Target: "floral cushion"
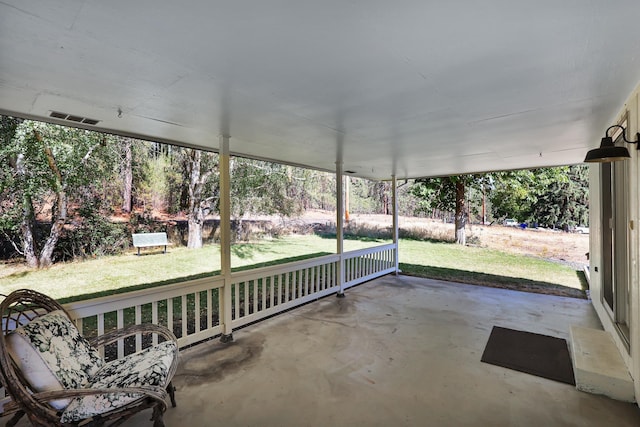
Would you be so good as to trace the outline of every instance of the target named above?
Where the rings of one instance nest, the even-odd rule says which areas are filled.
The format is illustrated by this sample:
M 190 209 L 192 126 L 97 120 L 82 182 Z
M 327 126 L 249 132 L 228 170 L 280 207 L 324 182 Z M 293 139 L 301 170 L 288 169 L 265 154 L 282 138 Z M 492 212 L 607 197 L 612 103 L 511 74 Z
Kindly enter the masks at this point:
M 148 348 L 140 352 L 126 356 L 125 358 L 112 361 L 106 364 L 91 378 L 88 387 L 93 388 L 114 388 L 133 387 L 145 385 L 164 386 L 168 383 L 168 373 L 177 352 L 177 345 L 171 341 L 166 341 L 160 344 Z M 75 422 L 116 409 L 142 397 L 140 393 L 110 393 L 106 394 L 92 395 L 73 399 L 64 412 L 60 420 L 63 424 Z
M 56 310 L 33 320 L 29 323 L 16 329 L 7 336 L 8 348 L 11 357 L 33 389 L 37 391 L 48 391 L 83 387 L 96 372 L 102 367 L 104 363 L 99 354 L 80 334 L 75 326 L 63 311 Z M 70 402 L 69 398 L 50 402 L 55 409 L 63 409 Z

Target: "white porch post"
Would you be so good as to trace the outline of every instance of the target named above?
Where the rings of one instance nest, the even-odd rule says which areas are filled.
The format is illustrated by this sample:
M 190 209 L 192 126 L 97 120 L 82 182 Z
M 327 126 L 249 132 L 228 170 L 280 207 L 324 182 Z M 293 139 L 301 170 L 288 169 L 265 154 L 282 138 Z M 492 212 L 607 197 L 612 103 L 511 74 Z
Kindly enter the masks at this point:
M 339 290 L 336 297 L 344 297 L 344 287 L 345 277 L 343 251 L 344 253 L 343 244 L 344 204 L 343 183 L 343 167 L 342 162 L 336 162 L 336 230 L 337 252 L 340 257 L 337 268 L 337 279 L 339 283 Z
M 222 331 L 221 342 L 229 342 L 233 341 L 232 328 L 231 265 L 231 218 L 230 195 L 230 169 L 229 146 L 229 135 L 220 135 L 220 141 L 219 160 L 220 182 L 220 242 L 221 264 L 221 274 L 224 279 L 220 304 L 220 318 L 222 325 Z
M 399 232 L 398 211 L 397 188 L 397 182 L 395 174 L 392 177 L 392 202 L 393 229 L 392 234 L 393 242 L 395 246 L 394 257 L 394 261 L 395 273 L 397 276 L 400 272 L 399 267 Z

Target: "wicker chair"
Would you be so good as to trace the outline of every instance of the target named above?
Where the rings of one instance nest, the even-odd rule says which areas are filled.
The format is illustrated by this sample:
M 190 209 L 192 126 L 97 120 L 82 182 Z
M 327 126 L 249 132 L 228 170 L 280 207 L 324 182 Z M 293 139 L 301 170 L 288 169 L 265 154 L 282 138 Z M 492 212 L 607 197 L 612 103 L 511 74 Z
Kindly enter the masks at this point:
M 171 382 L 177 366 L 178 353 L 176 337 L 167 329 L 157 325 L 136 325 L 86 340 L 80 336 L 66 311 L 60 304 L 43 294 L 25 289 L 10 293 L 0 304 L 0 371 L 2 383 L 11 399 L 4 407 L 4 415 L 13 415 L 6 425 L 13 427 L 25 413 L 34 426 L 87 426 L 119 425 L 141 410 L 152 408 L 153 427 L 164 427 L 163 414 L 167 407 L 166 401 L 168 396 L 175 407 L 174 387 Z M 108 363 L 100 357 L 99 348 L 123 338 L 137 334 L 157 334 L 163 341 L 142 351 Z M 48 377 L 53 378 L 54 386 L 38 384 Z M 52 357 L 57 365 L 50 367 Z M 27 357 L 22 354 L 25 346 L 26 350 Z M 46 346 L 48 353 L 41 353 Z

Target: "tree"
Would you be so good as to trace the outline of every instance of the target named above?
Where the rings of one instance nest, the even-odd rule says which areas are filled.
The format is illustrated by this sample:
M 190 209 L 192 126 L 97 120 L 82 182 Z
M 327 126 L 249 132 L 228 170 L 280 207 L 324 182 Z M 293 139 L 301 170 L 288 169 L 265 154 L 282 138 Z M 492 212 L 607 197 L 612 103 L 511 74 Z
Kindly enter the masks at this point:
M 416 180 L 412 186 L 411 193 L 420 200 L 418 209 L 423 211 L 435 209 L 455 212 L 454 216 L 455 220 L 455 242 L 462 245 L 466 244 L 465 226 L 466 224 L 465 201 L 465 191 L 468 186 L 480 187 L 487 177 L 480 175 L 460 175 L 440 178 L 428 178 Z
M 176 150 L 171 155 L 161 152 L 149 156 L 147 150 L 141 150 L 145 155 L 134 170 L 136 178 L 134 188 L 138 206 L 142 207 L 145 214 L 150 216 L 151 212 L 163 212 L 174 213 L 188 205 L 188 196 L 180 207 L 180 195 L 187 192 L 186 184 L 190 179 L 183 170 L 184 166 L 184 159 L 179 156 L 175 159 Z M 134 158 L 138 157 L 134 151 Z
M 192 249 L 202 247 L 203 243 L 203 237 L 202 233 L 205 217 L 212 211 L 218 198 L 218 184 L 217 179 L 219 171 L 219 162 L 217 154 L 194 149 L 184 149 L 184 155 L 185 169 L 187 177 L 188 201 L 187 217 L 188 221 L 188 238 L 187 247 Z
M 231 208 L 232 214 L 239 222 L 237 230 L 240 234 L 242 227 L 242 220 L 245 215 L 258 213 L 270 215 L 278 214 L 282 217 L 288 217 L 300 214 L 303 209 L 304 187 L 300 185 L 306 179 L 299 169 L 290 166 L 239 157 L 234 157 L 231 161 Z
M 512 217 L 520 221 L 526 221 L 553 228 L 558 227 L 565 228 L 580 224 L 588 224 L 588 170 L 586 166 L 579 165 L 550 168 L 542 168 L 527 170 L 500 172 L 490 174 L 491 185 L 490 198 L 494 216 L 501 218 Z
M 133 176 L 133 161 L 132 138 L 119 137 L 120 146 L 122 151 L 122 179 L 123 183 L 122 192 L 122 204 L 121 208 L 123 212 L 129 213 L 132 209 L 132 198 Z
M 531 216 L 532 205 L 537 201 L 537 190 L 538 186 L 536 174 L 533 170 L 518 170 L 512 171 L 496 172 L 489 174 L 489 198 L 492 208 L 492 213 L 495 218 L 514 218 L 519 221 L 527 221 Z
M 559 227 L 566 230 L 577 225 L 588 225 L 588 167 L 583 165 L 576 166 L 537 170 L 538 180 L 540 186 L 536 201 L 532 206 L 531 217 L 536 219 L 542 225 L 553 228 Z
M 16 157 L 12 152 L 10 148 L 14 140 L 17 128 L 23 120 L 6 116 L 0 116 L 0 231 L 7 241 L 11 243 L 16 251 L 20 252 L 14 238 L 19 219 L 16 219 L 15 211 L 14 188 L 15 179 Z
M 7 200 L 3 206 L 3 226 L 5 234 L 9 231 L 20 235 L 20 243 L 13 242 L 15 249 L 25 256 L 28 266 L 36 268 L 46 267 L 52 264 L 54 251 L 69 217 L 69 200 L 81 198 L 83 189 L 104 171 L 104 164 L 97 158 L 96 153 L 104 150 L 107 141 L 103 135 L 82 130 L 30 121 L 25 121 L 16 126 L 10 141 L 5 140 L 0 150 L 0 158 L 2 162 L 2 187 L 7 196 Z M 44 239 L 38 239 L 37 220 L 39 215 L 48 215 L 51 223 L 48 233 Z

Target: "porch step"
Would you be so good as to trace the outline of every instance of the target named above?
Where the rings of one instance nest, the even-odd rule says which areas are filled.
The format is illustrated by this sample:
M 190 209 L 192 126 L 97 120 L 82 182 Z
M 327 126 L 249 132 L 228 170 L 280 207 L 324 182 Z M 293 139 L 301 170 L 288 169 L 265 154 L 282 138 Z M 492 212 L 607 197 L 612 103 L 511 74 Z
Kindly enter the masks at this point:
M 633 381 L 615 343 L 609 333 L 605 331 L 575 326 L 571 326 L 570 332 L 574 371 L 577 389 L 586 392 L 603 395 L 618 400 L 628 402 L 635 402 Z

